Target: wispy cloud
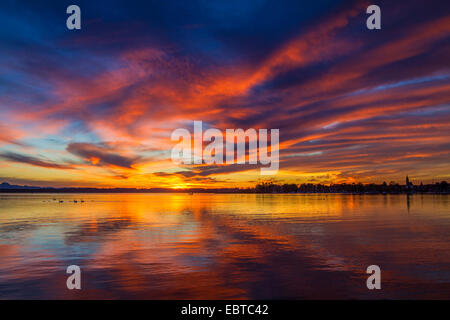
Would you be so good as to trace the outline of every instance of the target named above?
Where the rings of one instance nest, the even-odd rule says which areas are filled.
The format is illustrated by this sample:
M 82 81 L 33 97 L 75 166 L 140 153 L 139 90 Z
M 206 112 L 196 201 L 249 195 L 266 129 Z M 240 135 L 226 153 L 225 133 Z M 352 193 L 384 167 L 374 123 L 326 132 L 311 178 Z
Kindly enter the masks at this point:
M 27 164 L 40 167 L 56 169 L 73 169 L 75 168 L 71 165 L 64 164 L 60 164 L 32 156 L 17 153 L 11 152 L 4 152 L 0 153 L 0 158 L 10 161 L 14 162 Z
M 115 153 L 113 148 L 86 143 L 70 143 L 67 147 L 67 151 L 73 154 L 94 165 L 100 165 L 98 166 L 107 165 L 126 168 L 131 169 L 136 161 L 140 159 L 140 157 L 128 157 L 120 155 Z

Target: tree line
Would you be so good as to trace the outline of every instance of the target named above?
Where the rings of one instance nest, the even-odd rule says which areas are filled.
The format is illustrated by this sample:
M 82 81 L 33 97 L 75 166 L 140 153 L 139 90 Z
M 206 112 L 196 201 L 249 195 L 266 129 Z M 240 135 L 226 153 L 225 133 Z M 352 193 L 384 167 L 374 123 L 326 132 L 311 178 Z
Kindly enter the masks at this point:
M 258 183 L 254 189 L 254 192 L 259 193 L 344 193 L 367 194 L 390 194 L 413 193 L 429 193 L 450 194 L 450 185 L 445 181 L 432 184 L 409 185 L 401 185 L 395 182 L 376 184 L 372 183 L 368 184 L 356 183 L 352 183 L 330 184 L 330 185 L 306 183 L 297 185 L 298 184 L 276 184 L 272 182 L 266 182 Z

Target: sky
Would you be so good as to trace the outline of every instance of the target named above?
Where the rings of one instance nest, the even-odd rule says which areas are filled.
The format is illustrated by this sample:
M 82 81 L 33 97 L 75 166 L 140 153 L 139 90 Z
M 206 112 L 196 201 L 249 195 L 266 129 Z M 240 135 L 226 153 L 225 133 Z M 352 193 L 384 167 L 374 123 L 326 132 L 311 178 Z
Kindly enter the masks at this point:
M 407 174 L 414 183 L 450 180 L 450 4 L 446 1 L 376 1 L 381 9 L 381 30 L 368 30 L 366 9 L 371 3 L 363 1 L 212 0 L 168 1 L 4 1 L 0 2 L 0 182 L 41 186 L 172 188 L 201 187 L 248 187 L 267 179 L 278 183 L 403 182 Z M 169 138 L 176 128 L 193 129 L 193 121 L 202 121 L 205 128 L 280 129 L 280 157 L 278 174 L 261 177 L 259 166 L 234 164 L 212 165 L 176 165 L 171 159 L 171 150 L 176 143 Z M 75 3 L 81 8 L 81 30 L 68 30 L 66 8 Z

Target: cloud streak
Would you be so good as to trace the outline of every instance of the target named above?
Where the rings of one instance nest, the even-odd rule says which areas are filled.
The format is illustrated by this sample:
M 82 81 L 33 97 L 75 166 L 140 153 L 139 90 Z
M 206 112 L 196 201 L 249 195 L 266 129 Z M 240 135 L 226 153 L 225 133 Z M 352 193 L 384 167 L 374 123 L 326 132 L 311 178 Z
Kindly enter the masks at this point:
M 62 170 L 71 169 L 75 169 L 72 165 L 60 164 L 45 160 L 32 156 L 17 153 L 11 152 L 0 152 L 0 158 L 5 160 L 14 162 L 27 164 L 40 167 L 52 169 L 64 169 Z
M 114 153 L 113 149 L 109 147 L 101 146 L 96 145 L 87 143 L 70 143 L 67 147 L 67 151 L 74 155 L 75 155 L 92 164 L 102 166 L 102 165 L 132 169 L 134 164 L 140 157 L 128 157 L 124 156 Z

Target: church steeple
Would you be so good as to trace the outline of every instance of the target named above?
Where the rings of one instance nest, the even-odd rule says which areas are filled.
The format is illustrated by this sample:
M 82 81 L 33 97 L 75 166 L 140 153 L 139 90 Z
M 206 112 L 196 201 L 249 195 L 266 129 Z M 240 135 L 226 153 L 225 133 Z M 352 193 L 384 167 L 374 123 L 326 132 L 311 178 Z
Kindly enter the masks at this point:
M 408 176 L 406 176 L 406 187 L 405 185 L 406 192 L 411 193 L 412 193 L 414 188 L 412 183 L 410 181 Z

